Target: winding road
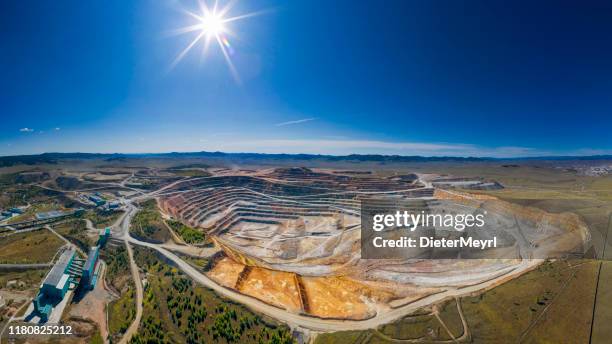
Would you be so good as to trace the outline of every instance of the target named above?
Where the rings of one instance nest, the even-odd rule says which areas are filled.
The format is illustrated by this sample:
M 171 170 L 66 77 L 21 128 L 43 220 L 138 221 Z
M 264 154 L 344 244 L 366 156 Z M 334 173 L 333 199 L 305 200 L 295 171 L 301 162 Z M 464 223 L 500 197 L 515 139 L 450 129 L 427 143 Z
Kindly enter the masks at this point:
M 125 245 L 126 245 L 130 263 L 130 268 L 133 279 L 135 284 L 136 294 L 136 313 L 135 318 L 130 326 L 126 331 L 119 343 L 120 344 L 124 344 L 129 342 L 132 337 L 137 331 L 142 317 L 143 311 L 143 289 L 142 282 L 140 278 L 138 268 L 134 261 L 132 248 L 126 241 Z
M 122 240 L 127 247 L 132 277 L 135 283 L 136 291 L 136 315 L 134 320 L 119 343 L 127 343 L 133 335 L 137 332 L 143 312 L 143 287 L 133 255 L 132 245 L 150 248 L 155 250 L 177 266 L 182 271 L 198 283 L 213 290 L 220 295 L 234 301 L 244 305 L 256 312 L 264 314 L 287 324 L 293 328 L 298 327 L 323 332 L 347 330 L 364 330 L 374 328 L 401 318 L 421 308 L 449 298 L 454 298 L 491 288 L 510 278 L 517 276 L 538 266 L 543 261 L 534 259 L 525 259 L 505 273 L 480 283 L 459 288 L 450 288 L 440 293 L 427 296 L 416 301 L 393 309 L 380 310 L 376 315 L 368 319 L 358 320 L 324 319 L 306 315 L 293 313 L 266 303 L 218 284 L 179 257 L 176 253 L 199 256 L 212 254 L 213 250 L 204 252 L 199 247 L 197 252 L 190 246 L 166 244 L 157 244 L 141 241 L 129 235 L 129 227 L 132 219 L 138 210 L 134 202 L 158 196 L 180 181 L 178 181 L 152 192 L 143 193 L 131 199 L 125 198 L 121 199 L 125 206 L 125 212 L 112 227 L 112 235 L 114 239 Z M 94 226 L 88 225 L 89 230 Z
M 183 260 L 161 244 L 148 243 L 129 236 L 129 226 L 130 220 L 138 209 L 129 202 L 126 202 L 128 209 L 119 229 L 120 233 L 112 233 L 115 237 L 133 245 L 154 249 L 171 261 L 182 271 L 198 283 L 213 290 L 222 296 L 244 305 L 256 312 L 262 313 L 287 324 L 292 327 L 299 327 L 322 332 L 349 330 L 363 330 L 373 328 L 396 320 L 423 307 L 449 298 L 453 298 L 469 294 L 492 287 L 513 276 L 517 276 L 538 266 L 543 260 L 530 259 L 522 261 L 506 274 L 477 284 L 460 288 L 451 288 L 443 292 L 428 296 L 406 305 L 386 311 L 379 312 L 372 318 L 361 320 L 324 319 L 305 315 L 292 313 L 222 286 L 218 284 Z M 138 303 L 142 313 L 142 296 Z M 137 269 L 131 258 L 132 266 Z

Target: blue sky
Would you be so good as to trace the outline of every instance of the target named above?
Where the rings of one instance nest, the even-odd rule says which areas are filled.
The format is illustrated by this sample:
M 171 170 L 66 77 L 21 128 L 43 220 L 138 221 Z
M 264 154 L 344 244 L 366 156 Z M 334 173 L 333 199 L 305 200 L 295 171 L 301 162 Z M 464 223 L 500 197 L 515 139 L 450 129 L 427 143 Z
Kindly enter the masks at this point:
M 198 11 L 196 0 L 75 1 L 39 1 L 31 2 L 8 1 L 0 2 L 0 108 L 2 115 L 0 130 L 0 155 L 29 154 L 48 152 L 133 152 L 206 151 L 339 154 L 370 153 L 413 155 L 494 156 L 502 157 L 571 154 L 608 154 L 612 153 L 612 3 L 593 1 L 582 7 L 579 2 L 487 1 L 304 1 L 237 1 L 228 16 L 263 10 L 263 14 L 226 24 L 236 34 L 227 37 L 231 44 L 231 58 L 239 76 L 239 83 L 232 75 L 218 46 L 213 43 L 204 58 L 200 42 L 173 67 L 173 61 L 197 34 L 171 35 L 172 31 L 195 23 L 184 11 Z

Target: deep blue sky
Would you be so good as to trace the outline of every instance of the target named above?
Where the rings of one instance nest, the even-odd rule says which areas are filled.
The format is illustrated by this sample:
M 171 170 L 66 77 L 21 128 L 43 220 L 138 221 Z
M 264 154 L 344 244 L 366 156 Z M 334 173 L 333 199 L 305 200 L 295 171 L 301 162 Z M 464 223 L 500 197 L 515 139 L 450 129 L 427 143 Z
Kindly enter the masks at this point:
M 228 24 L 236 36 L 228 36 L 241 83 L 235 81 L 215 43 L 203 60 L 201 56 L 202 44 L 198 44 L 172 69 L 172 61 L 197 33 L 175 36 L 168 35 L 172 30 L 196 23 L 180 9 L 198 11 L 197 1 L 156 0 L 54 1 L 0 1 L 0 112 L 0 155 L 61 151 L 114 152 L 157 152 L 207 150 L 338 154 L 359 153 L 511 156 L 612 153 L 612 2 L 458 1 L 238 1 L 228 15 L 264 10 L 265 14 Z

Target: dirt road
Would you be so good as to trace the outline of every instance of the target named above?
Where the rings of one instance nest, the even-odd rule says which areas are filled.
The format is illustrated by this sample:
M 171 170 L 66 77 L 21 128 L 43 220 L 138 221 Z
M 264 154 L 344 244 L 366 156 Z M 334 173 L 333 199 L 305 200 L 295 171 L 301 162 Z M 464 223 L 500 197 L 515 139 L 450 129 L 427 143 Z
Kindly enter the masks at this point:
M 129 237 L 128 241 L 133 244 L 154 249 L 172 261 L 185 273 L 197 282 L 234 301 L 241 303 L 255 311 L 268 315 L 291 326 L 297 326 L 323 332 L 347 330 L 363 330 L 373 328 L 396 320 L 420 308 L 440 301 L 447 298 L 457 297 L 475 292 L 497 284 L 503 279 L 520 274 L 531 269 L 540 264 L 543 260 L 524 260 L 510 271 L 502 276 L 474 285 L 462 288 L 452 288 L 444 292 L 428 296 L 419 300 L 401 307 L 384 312 L 380 312 L 372 318 L 363 320 L 346 320 L 324 319 L 292 313 L 270 305 L 251 297 L 226 288 L 219 285 L 168 250 L 159 245 L 148 243 Z
M 139 275 L 138 268 L 134 261 L 132 249 L 126 239 L 126 243 L 125 241 L 130 263 L 130 267 L 136 290 L 136 312 L 135 319 L 127 330 L 122 338 L 119 343 L 124 344 L 128 343 L 132 337 L 137 331 L 142 317 L 143 309 L 143 288 L 141 279 Z
M 484 290 L 499 284 L 503 281 L 520 275 L 525 272 L 530 270 L 541 264 L 543 260 L 537 259 L 524 259 L 520 263 L 501 274 L 493 277 L 480 283 L 463 287 L 450 287 L 446 291 L 428 296 L 406 305 L 393 309 L 379 311 L 374 317 L 363 320 L 353 320 L 323 319 L 300 314 L 295 314 L 268 304 L 254 298 L 224 287 L 218 284 L 197 270 L 163 245 L 144 242 L 129 236 L 129 224 L 138 209 L 130 202 L 126 202 L 127 211 L 121 222 L 118 233 L 114 232 L 113 236 L 121 239 L 128 243 L 154 249 L 173 262 L 185 273 L 197 282 L 234 301 L 242 304 L 257 312 L 262 313 L 287 324 L 292 327 L 300 327 L 323 332 L 347 330 L 363 330 L 373 328 L 396 320 L 421 308 L 448 298 L 453 298 Z M 140 286 L 140 294 L 138 298 L 139 312 L 142 313 L 142 287 L 137 276 L 137 267 L 133 261 L 131 247 L 129 251 L 132 270 L 136 272 L 135 279 Z M 136 320 L 127 332 L 134 331 L 137 326 Z M 140 197 L 152 196 L 164 189 Z

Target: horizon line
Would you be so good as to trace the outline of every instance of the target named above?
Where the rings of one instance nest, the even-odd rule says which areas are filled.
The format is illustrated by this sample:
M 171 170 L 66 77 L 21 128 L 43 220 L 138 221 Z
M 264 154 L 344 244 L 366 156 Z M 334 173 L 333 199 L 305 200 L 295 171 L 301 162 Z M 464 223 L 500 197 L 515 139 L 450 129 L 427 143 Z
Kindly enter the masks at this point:
M 48 155 L 75 155 L 79 154 L 86 155 L 102 155 L 127 156 L 166 155 L 177 154 L 181 155 L 198 154 L 213 154 L 236 155 L 248 155 L 277 156 L 281 155 L 290 156 L 334 157 L 336 158 L 351 157 L 355 156 L 360 157 L 378 157 L 401 158 L 445 159 L 460 159 L 483 160 L 534 160 L 557 159 L 566 159 L 577 158 L 581 159 L 596 158 L 610 158 L 612 161 L 612 154 L 592 154 L 586 155 L 564 154 L 559 154 L 534 156 L 495 157 L 491 156 L 429 155 L 411 155 L 389 154 L 367 154 L 355 153 L 343 155 L 327 154 L 301 153 L 272 153 L 248 152 L 203 151 L 179 151 L 157 152 L 81 152 L 77 151 L 65 152 L 46 152 L 34 154 L 1 155 L 0 158 L 34 157 Z

